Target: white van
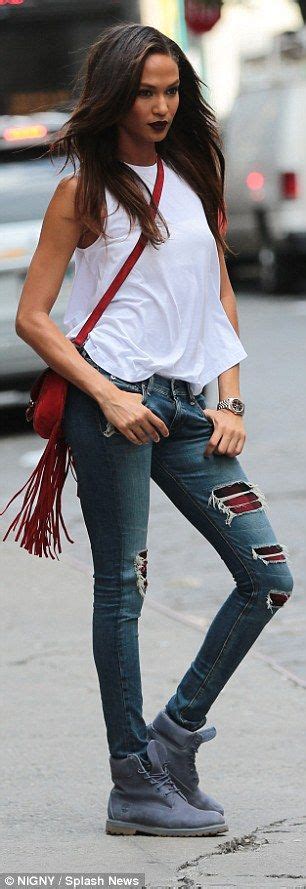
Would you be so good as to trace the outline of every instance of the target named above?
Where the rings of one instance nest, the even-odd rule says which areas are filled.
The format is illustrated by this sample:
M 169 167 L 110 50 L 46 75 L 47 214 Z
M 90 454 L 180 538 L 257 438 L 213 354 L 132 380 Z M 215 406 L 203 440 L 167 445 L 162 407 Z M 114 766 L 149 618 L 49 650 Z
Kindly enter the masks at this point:
M 306 79 L 305 52 L 302 41 L 301 59 L 270 59 L 250 74 L 250 67 L 225 124 L 223 140 L 226 165 L 226 200 L 229 219 L 227 238 L 230 247 L 238 254 L 235 258 L 228 255 L 229 264 L 257 262 L 262 289 L 266 292 L 288 292 L 305 287 L 306 275 Z M 286 39 L 290 49 L 289 34 Z M 297 35 L 293 46 L 297 46 Z

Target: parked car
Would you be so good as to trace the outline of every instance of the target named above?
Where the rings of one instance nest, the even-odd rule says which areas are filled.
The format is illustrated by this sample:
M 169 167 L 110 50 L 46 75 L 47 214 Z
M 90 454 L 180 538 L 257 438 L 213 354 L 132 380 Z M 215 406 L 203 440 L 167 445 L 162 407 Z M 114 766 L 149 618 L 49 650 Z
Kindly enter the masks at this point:
M 300 59 L 289 64 L 288 60 L 275 68 L 260 71 L 260 75 L 247 78 L 242 86 L 224 126 L 224 148 L 226 160 L 226 198 L 229 220 L 227 235 L 229 245 L 238 254 L 236 258 L 229 257 L 229 266 L 239 263 L 257 263 L 259 276 L 262 288 L 266 293 L 289 292 L 305 286 L 306 262 L 306 120 L 304 112 L 306 100 L 305 58 L 301 67 Z
M 32 381 L 45 365 L 42 359 L 15 333 L 15 317 L 22 288 L 32 256 L 37 245 L 44 215 L 50 200 L 60 179 L 74 170 L 70 164 L 60 173 L 65 158 L 56 156 L 51 163 L 50 157 L 41 157 L 52 134 L 56 133 L 68 117 L 60 112 L 46 112 L 25 117 L 0 117 L 0 390 L 28 391 Z M 51 315 L 60 328 L 64 331 L 63 319 L 67 297 L 70 291 L 73 275 L 73 260 L 70 261 L 60 292 Z

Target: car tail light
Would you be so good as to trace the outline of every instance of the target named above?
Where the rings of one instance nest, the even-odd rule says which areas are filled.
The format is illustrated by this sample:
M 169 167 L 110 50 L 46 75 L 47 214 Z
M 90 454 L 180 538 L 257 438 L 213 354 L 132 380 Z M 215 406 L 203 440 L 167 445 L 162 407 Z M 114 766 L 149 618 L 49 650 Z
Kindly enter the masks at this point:
M 23 126 L 14 126 L 8 127 L 4 130 L 3 137 L 5 141 L 10 142 L 29 139 L 30 140 L 40 139 L 45 137 L 48 131 L 46 126 L 39 124 Z
M 251 171 L 248 175 L 246 179 L 246 183 L 248 187 L 251 191 L 257 191 L 263 188 L 265 182 L 265 178 L 261 172 L 257 171 Z
M 286 199 L 297 199 L 299 191 L 298 184 L 298 177 L 296 173 L 291 171 L 287 171 L 280 174 L 281 192 L 282 197 Z

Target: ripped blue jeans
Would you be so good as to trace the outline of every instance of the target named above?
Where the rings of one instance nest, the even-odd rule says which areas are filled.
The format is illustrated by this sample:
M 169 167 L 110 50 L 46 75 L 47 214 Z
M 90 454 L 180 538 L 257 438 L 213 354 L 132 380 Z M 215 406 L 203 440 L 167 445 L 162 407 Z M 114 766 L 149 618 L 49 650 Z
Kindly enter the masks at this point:
M 206 404 L 203 393 L 194 396 L 188 382 L 155 374 L 141 382 L 131 383 L 114 376 L 98 366 L 83 349 L 82 356 L 116 385 L 126 391 L 142 393 L 142 402 L 164 421 L 170 432 L 168 439 L 161 435 L 160 441 L 134 444 L 108 422 L 97 402 L 77 387 L 69 384 L 64 417 L 64 433 L 74 457 L 81 506 L 90 541 L 94 566 L 93 648 L 110 753 L 119 758 L 133 752 L 145 758 L 148 737 L 144 717 L 138 639 L 138 624 L 147 591 L 147 534 L 151 477 L 180 511 L 213 546 L 228 568 L 235 582 L 235 587 L 216 615 L 194 659 L 169 701 L 160 703 L 177 723 L 192 731 L 204 725 L 210 707 L 265 626 L 290 596 L 293 585 L 284 547 L 278 543 L 265 511 L 265 498 L 256 485 L 249 481 L 238 460 L 214 453 L 207 459 L 203 455 L 214 424 L 203 414 Z

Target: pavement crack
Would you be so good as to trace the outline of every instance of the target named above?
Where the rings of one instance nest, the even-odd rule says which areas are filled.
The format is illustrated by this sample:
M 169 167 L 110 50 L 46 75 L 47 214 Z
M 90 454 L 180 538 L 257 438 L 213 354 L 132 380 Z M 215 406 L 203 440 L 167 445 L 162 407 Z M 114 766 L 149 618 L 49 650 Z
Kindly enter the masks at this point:
M 228 840 L 218 845 L 214 851 L 210 853 L 198 856 L 191 861 L 187 861 L 179 866 L 178 872 L 187 868 L 196 866 L 201 861 L 207 860 L 218 855 L 222 855 L 240 851 L 246 848 L 249 850 L 252 849 L 257 850 L 260 846 L 268 844 L 269 840 L 265 837 L 259 840 L 257 836 L 257 831 L 261 830 L 261 828 L 256 828 L 252 833 L 239 837 L 234 837 L 230 840 Z
M 230 854 L 238 852 L 249 851 L 258 851 L 261 847 L 270 843 L 270 841 L 265 834 L 268 833 L 279 833 L 281 826 L 287 824 L 289 829 L 288 819 L 284 818 L 279 820 L 271 822 L 261 827 L 257 827 L 250 833 L 239 837 L 235 837 L 219 844 L 213 851 L 205 854 L 201 854 L 195 858 L 189 861 L 187 860 L 178 867 L 177 872 L 178 873 L 188 869 L 196 867 L 198 864 L 220 855 Z
M 266 877 L 270 878 L 283 879 L 295 879 L 293 880 L 300 879 L 305 879 L 305 875 L 300 874 L 298 875 L 294 875 L 286 873 L 276 874 L 271 873 L 273 874 L 266 874 Z
M 303 820 L 298 822 L 290 821 L 286 818 L 273 821 L 261 827 L 257 826 L 252 832 L 242 836 L 233 838 L 224 842 L 218 844 L 214 850 L 205 854 L 200 854 L 191 860 L 187 860 L 178 867 L 177 872 L 180 887 L 198 886 L 196 882 L 190 882 L 193 876 L 189 875 L 179 876 L 180 872 L 191 870 L 197 866 L 217 856 L 241 852 L 251 851 L 256 852 L 263 846 L 270 844 L 271 840 L 267 838 L 266 834 L 278 834 L 284 832 L 290 832 L 292 827 L 303 825 L 304 816 L 300 816 Z M 305 879 L 304 875 L 280 874 L 273 873 L 266 876 L 275 879 L 286 879 L 298 880 Z

